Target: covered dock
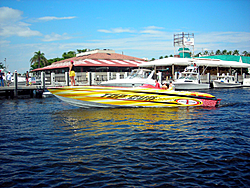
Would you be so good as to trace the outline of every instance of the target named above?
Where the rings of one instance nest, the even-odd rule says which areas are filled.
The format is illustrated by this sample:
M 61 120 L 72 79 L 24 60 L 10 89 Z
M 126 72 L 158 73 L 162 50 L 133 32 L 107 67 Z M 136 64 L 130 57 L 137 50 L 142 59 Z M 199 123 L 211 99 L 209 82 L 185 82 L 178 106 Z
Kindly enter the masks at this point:
M 205 76 L 208 72 L 211 76 L 216 76 L 219 74 L 228 74 L 232 75 L 237 73 L 237 74 L 242 76 L 243 74 L 249 76 L 249 74 L 250 64 L 240 62 L 232 61 L 224 61 L 219 59 L 193 58 L 181 58 L 171 57 L 169 58 L 159 59 L 154 61 L 146 62 L 143 63 L 138 66 L 141 68 L 147 68 L 151 67 L 151 68 L 155 69 L 156 72 L 162 72 L 162 75 L 163 79 L 171 79 L 175 78 L 175 75 L 181 72 L 188 66 L 192 64 L 196 64 L 199 68 L 200 73 Z

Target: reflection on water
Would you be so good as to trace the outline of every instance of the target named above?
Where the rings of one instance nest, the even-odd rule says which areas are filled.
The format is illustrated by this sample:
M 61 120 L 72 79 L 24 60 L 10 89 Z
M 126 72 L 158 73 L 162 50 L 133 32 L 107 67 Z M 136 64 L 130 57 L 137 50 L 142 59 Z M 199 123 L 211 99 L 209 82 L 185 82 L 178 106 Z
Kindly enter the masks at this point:
M 78 130 L 82 134 L 93 134 L 97 135 L 102 134 L 106 134 L 111 131 L 119 131 L 124 133 L 129 131 L 132 131 L 136 129 L 141 131 L 151 129 L 156 131 L 167 130 L 177 130 L 186 131 L 187 127 L 194 126 L 191 124 L 202 122 L 211 122 L 211 119 L 206 119 L 206 114 L 212 114 L 216 113 L 217 108 L 201 108 L 186 107 L 182 108 L 126 108 L 104 109 L 83 109 L 79 108 L 65 111 L 61 111 L 54 113 L 55 122 L 57 122 L 56 126 L 61 126 L 60 128 L 68 129 L 72 129 L 76 134 Z M 60 120 L 61 124 L 57 124 Z
M 204 114 L 204 110 L 208 113 L 213 113 L 217 108 L 202 108 L 184 107 L 182 108 L 125 108 L 103 109 L 83 109 L 79 108 L 71 110 L 63 111 L 56 112 L 54 117 L 56 118 L 57 126 L 61 126 L 66 129 L 72 129 L 76 131 L 84 129 L 87 132 L 81 132 L 81 134 L 88 134 L 88 130 L 89 131 L 97 130 L 98 134 L 104 134 L 112 129 L 116 129 L 120 131 L 129 129 L 133 129 L 148 130 L 146 129 L 163 130 L 176 129 L 180 130 L 185 131 L 186 126 L 190 126 L 193 121 L 199 121 Z M 58 121 L 62 122 L 58 125 Z M 94 132 L 95 135 L 97 132 Z

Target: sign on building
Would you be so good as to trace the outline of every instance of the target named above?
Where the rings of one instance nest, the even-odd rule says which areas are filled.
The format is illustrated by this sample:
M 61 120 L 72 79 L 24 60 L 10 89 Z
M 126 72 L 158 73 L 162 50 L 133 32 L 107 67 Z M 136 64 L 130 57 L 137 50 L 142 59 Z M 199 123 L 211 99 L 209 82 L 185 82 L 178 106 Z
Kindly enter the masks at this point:
M 184 41 L 184 46 L 194 46 L 194 38 L 185 38 L 183 39 Z

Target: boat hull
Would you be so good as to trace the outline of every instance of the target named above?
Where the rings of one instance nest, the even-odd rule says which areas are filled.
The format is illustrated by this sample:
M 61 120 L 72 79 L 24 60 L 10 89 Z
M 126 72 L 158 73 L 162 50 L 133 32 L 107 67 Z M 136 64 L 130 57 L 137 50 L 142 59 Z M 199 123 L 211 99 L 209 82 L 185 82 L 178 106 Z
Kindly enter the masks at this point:
M 221 81 L 214 80 L 213 83 L 213 87 L 216 88 L 230 88 L 241 87 L 243 86 L 239 83 L 232 83 L 228 82 L 230 83 L 225 82 L 221 82 Z
M 250 78 L 244 78 L 243 81 L 243 85 L 241 86 L 246 87 L 250 87 Z
M 201 84 L 203 83 L 199 84 L 193 83 L 188 83 L 186 82 L 182 83 L 174 82 L 175 89 L 178 90 L 196 90 L 209 89 L 210 87 L 210 85 L 208 84 Z
M 194 92 L 176 91 L 171 91 L 159 89 L 145 88 L 129 88 L 113 87 L 91 86 L 79 86 L 75 87 L 57 87 L 47 88 L 50 92 L 60 99 L 70 104 L 75 106 L 87 108 L 96 107 L 106 108 L 125 107 L 168 107 L 191 106 L 217 106 L 220 102 L 220 100 L 209 94 L 203 93 Z

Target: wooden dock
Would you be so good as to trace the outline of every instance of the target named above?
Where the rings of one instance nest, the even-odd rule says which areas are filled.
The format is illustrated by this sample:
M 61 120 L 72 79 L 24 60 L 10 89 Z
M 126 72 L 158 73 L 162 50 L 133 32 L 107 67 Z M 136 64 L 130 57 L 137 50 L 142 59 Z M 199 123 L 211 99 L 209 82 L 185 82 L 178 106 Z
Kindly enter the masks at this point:
M 0 97 L 3 98 L 10 99 L 28 97 L 32 98 L 36 97 L 37 98 L 42 98 L 42 96 L 44 89 L 41 85 L 28 86 L 18 85 L 18 87 L 12 86 L 8 86 L 0 87 Z

